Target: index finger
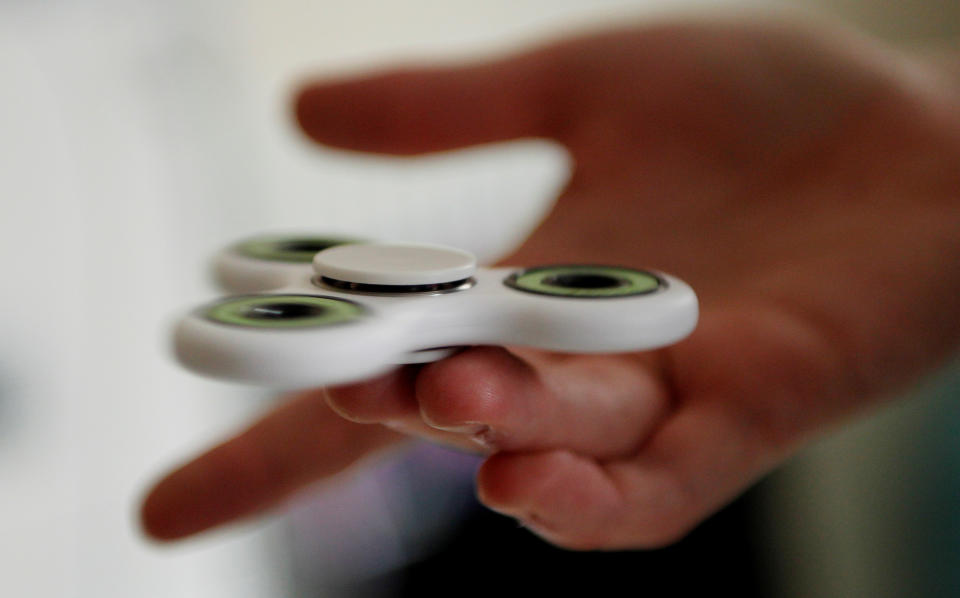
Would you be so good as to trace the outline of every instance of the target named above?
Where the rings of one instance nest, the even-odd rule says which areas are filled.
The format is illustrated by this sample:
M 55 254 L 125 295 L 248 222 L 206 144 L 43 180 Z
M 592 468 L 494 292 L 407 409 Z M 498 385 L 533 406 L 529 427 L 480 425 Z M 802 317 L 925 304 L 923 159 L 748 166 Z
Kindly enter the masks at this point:
M 365 456 L 406 437 L 378 425 L 363 425 L 344 420 L 328 408 L 320 390 L 303 392 L 270 413 L 244 431 L 168 474 L 153 487 L 142 504 L 141 520 L 144 531 L 153 538 L 165 541 L 179 539 L 267 509 L 309 483 L 337 474 Z
M 332 146 L 361 151 L 405 155 L 453 149 L 466 146 L 525 137 L 550 137 L 554 134 L 556 102 L 549 101 L 555 73 L 550 67 L 553 51 L 532 51 L 518 56 L 485 63 L 446 67 L 410 68 L 339 80 L 314 82 L 302 88 L 296 96 L 295 113 L 302 130 L 315 141 Z

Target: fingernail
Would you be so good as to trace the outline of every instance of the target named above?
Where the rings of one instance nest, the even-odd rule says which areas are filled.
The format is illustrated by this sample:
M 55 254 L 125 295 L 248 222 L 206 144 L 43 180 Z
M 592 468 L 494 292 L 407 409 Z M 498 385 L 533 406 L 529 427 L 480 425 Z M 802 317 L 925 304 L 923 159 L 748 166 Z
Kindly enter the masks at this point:
M 439 425 L 428 422 L 430 426 L 438 430 L 471 436 L 480 433 L 489 428 L 488 425 L 476 422 L 465 422 L 455 425 Z
M 493 451 L 497 450 L 497 444 L 494 431 L 488 426 L 484 426 L 483 429 L 477 431 L 471 435 L 471 440 L 478 445 L 489 451 Z
M 476 422 L 465 422 L 458 425 L 441 425 L 430 424 L 433 428 L 444 431 L 467 436 L 472 442 L 489 451 L 496 450 L 496 435 L 489 425 Z

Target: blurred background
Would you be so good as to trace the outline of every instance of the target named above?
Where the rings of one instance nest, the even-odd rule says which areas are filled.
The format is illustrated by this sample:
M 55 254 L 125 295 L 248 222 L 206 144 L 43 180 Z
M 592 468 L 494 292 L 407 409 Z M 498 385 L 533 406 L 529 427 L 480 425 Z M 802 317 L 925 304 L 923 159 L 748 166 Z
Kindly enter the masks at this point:
M 536 572 L 535 558 L 590 573 L 618 567 L 635 572 L 645 567 L 664 576 L 710 573 L 706 587 L 736 589 L 741 596 L 960 597 L 960 372 L 947 372 L 914 392 L 915 396 L 814 445 L 678 548 L 646 554 L 626 553 L 600 560 L 552 552 L 509 520 L 486 519 L 472 498 L 473 458 L 422 444 L 303 495 L 275 516 L 172 546 L 156 546 L 140 536 L 134 516 L 142 492 L 154 476 L 266 409 L 271 399 L 263 392 L 197 379 L 173 365 L 165 340 L 176 310 L 214 295 L 203 266 L 214 251 L 239 238 L 268 231 L 313 231 L 460 245 L 490 261 L 518 243 L 547 209 L 568 175 L 569 161 L 561 148 L 545 142 L 526 141 L 414 160 L 361 157 L 312 147 L 294 130 L 289 113 L 289 96 L 297 81 L 397 63 L 498 52 L 607 22 L 658 17 L 666 11 L 754 10 L 733 1 L 585 0 L 308 1 L 0 0 L 0 422 L 0 596 L 65 597 L 392 596 L 439 568 L 482 562 Z M 960 4 L 953 0 L 818 0 L 807 3 L 900 43 L 919 46 L 960 36 Z M 488 534 L 470 552 L 457 542 L 480 528 Z

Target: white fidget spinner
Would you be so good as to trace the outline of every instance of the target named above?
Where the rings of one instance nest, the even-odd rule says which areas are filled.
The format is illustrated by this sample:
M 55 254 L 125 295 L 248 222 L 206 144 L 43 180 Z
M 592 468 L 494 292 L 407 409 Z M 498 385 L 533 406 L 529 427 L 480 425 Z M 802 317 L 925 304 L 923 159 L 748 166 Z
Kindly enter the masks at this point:
M 208 376 L 272 387 L 289 388 L 343 384 L 374 376 L 398 365 L 438 360 L 467 345 L 512 345 L 575 353 L 623 352 L 658 348 L 678 341 L 693 332 L 698 316 L 697 298 L 686 282 L 662 273 L 615 266 L 562 265 L 521 268 L 477 268 L 474 256 L 465 251 L 442 246 L 365 243 L 343 239 L 301 238 L 258 238 L 230 248 L 219 255 L 214 268 L 219 282 L 228 292 L 241 293 L 198 308 L 181 319 L 175 328 L 175 354 L 187 368 Z

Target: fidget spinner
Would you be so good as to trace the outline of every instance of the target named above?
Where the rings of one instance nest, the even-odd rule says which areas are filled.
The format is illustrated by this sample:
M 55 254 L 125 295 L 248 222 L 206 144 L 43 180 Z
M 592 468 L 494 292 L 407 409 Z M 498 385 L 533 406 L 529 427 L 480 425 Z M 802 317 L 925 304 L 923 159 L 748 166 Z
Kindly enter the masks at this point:
M 273 237 L 248 240 L 219 253 L 213 265 L 219 284 L 232 295 L 191 311 L 177 323 L 174 338 L 176 355 L 183 365 L 200 374 L 280 389 L 348 383 L 375 376 L 398 365 L 435 361 L 469 345 L 515 345 L 569 353 L 603 353 L 653 349 L 677 342 L 692 332 L 698 317 L 697 296 L 685 282 L 664 273 L 623 267 L 579 264 L 526 267 L 478 268 L 473 254 L 459 249 L 432 245 L 367 243 L 346 239 L 310 237 Z

